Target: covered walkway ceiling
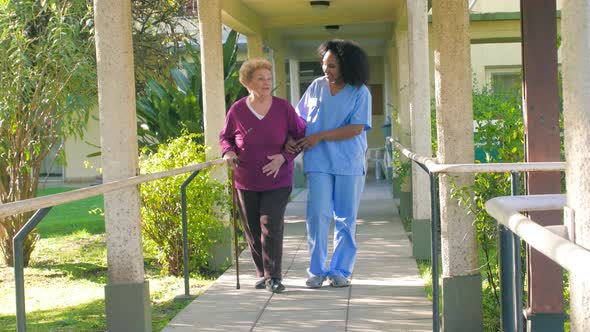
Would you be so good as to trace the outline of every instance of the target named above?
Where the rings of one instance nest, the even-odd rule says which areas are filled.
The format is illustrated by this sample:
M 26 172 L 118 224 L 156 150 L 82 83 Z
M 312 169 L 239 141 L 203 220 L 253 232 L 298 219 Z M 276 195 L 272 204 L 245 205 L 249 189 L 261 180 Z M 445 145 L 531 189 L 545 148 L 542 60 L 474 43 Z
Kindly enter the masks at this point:
M 224 0 L 222 11 L 223 23 L 245 35 L 257 35 L 263 37 L 264 44 L 272 48 L 282 48 L 289 55 L 302 59 L 307 57 L 314 56 L 317 45 L 322 41 L 335 38 L 354 39 L 371 55 L 383 55 L 388 42 L 393 36 L 394 27 L 407 28 L 406 0 L 329 0 L 330 6 L 323 9 L 313 8 L 310 4 L 310 0 Z M 520 15 L 516 13 L 503 13 L 488 15 L 473 15 L 470 30 L 472 43 L 500 43 L 520 41 Z M 339 25 L 339 30 L 335 32 L 326 30 L 325 25 Z M 493 22 L 494 28 L 490 29 L 489 22 Z
M 287 53 L 303 57 L 313 53 L 320 41 L 335 38 L 341 38 L 352 39 L 358 42 L 372 55 L 382 55 L 388 40 L 392 38 L 394 25 L 400 16 L 405 16 L 405 0 L 373 0 L 369 6 L 365 1 L 353 0 L 331 0 L 328 8 L 313 8 L 308 0 L 224 0 L 222 14 L 224 24 L 246 35 L 262 35 L 266 44 L 273 48 L 277 42 L 284 43 Z M 325 25 L 339 25 L 339 31 L 329 31 L 325 30 Z

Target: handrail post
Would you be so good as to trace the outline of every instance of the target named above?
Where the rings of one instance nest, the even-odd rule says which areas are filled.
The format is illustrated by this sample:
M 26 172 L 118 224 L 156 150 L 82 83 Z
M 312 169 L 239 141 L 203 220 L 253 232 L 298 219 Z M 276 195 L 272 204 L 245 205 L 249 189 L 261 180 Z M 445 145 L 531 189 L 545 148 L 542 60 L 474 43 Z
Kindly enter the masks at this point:
M 24 290 L 24 264 L 23 241 L 29 234 L 48 213 L 51 209 L 51 207 L 47 207 L 39 210 L 31 217 L 13 238 L 13 248 L 14 270 L 15 285 L 16 305 L 16 314 L 17 332 L 26 332 L 26 327 L 25 295 Z
M 189 264 L 188 241 L 188 229 L 186 201 L 186 188 L 199 173 L 199 170 L 192 173 L 181 185 L 181 211 L 182 217 L 183 239 L 183 245 L 184 279 L 184 287 L 185 291 L 183 295 L 178 296 L 174 299 L 179 300 L 184 300 L 190 298 L 189 273 Z
M 432 309 L 432 320 L 433 332 L 439 332 L 440 328 L 439 315 L 440 317 L 439 302 L 439 275 L 438 252 L 438 227 L 440 223 L 440 202 L 438 184 L 438 174 L 430 171 L 424 164 L 412 159 L 420 167 L 429 175 L 431 200 L 431 263 L 432 285 L 433 298 Z
M 500 260 L 501 311 L 502 323 L 502 329 L 506 332 L 521 332 L 523 327 L 522 320 L 522 292 L 520 250 L 520 238 L 503 225 L 499 224 Z M 511 196 L 517 196 L 519 191 L 518 172 L 511 172 Z
M 514 268 L 516 264 L 514 254 L 514 244 L 512 232 L 502 225 L 500 224 L 498 227 L 500 250 L 500 277 L 501 299 L 501 307 L 502 331 L 507 332 L 516 332 L 516 321 L 518 318 L 518 312 L 516 312 L 516 302 L 515 304 L 516 293 L 514 281 L 513 277 L 515 272 Z
M 511 246 L 513 258 L 512 262 L 513 264 L 512 269 L 514 274 L 512 280 L 513 284 L 514 298 L 513 297 L 514 305 L 515 329 L 516 332 L 523 332 L 523 322 L 522 318 L 523 312 L 522 295 L 523 291 L 522 284 L 522 272 L 520 239 L 517 235 L 510 231 Z M 519 193 L 519 177 L 517 172 L 511 172 L 511 195 L 516 197 Z
M 438 248 L 438 225 L 440 222 L 440 206 L 438 188 L 438 177 L 436 173 L 428 172 L 430 178 L 431 204 L 431 261 L 432 277 L 433 305 L 432 309 L 433 313 L 432 321 L 433 323 L 433 331 L 436 332 L 440 331 L 439 322 L 439 288 Z

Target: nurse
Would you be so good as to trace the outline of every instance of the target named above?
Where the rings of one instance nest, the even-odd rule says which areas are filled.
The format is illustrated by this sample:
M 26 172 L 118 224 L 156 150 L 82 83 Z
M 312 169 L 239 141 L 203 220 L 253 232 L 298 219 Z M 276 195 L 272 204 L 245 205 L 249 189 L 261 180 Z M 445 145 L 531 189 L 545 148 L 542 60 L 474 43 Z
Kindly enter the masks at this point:
M 333 287 L 349 287 L 357 252 L 356 235 L 356 221 L 359 204 L 365 181 L 365 155 L 367 148 L 366 130 L 371 129 L 371 95 L 366 85 L 369 77 L 368 59 L 366 54 L 355 42 L 340 40 L 333 40 L 321 44 L 318 50 L 325 75 L 314 80 L 305 93 L 296 108 L 297 113 L 307 122 L 306 136 L 296 142 L 296 148 L 305 150 L 304 159 L 304 171 L 307 176 L 309 191 L 307 205 L 307 227 L 310 262 L 306 284 L 310 288 L 321 288 L 327 278 Z M 334 221 L 334 250 L 328 267 L 328 234 L 332 220 Z

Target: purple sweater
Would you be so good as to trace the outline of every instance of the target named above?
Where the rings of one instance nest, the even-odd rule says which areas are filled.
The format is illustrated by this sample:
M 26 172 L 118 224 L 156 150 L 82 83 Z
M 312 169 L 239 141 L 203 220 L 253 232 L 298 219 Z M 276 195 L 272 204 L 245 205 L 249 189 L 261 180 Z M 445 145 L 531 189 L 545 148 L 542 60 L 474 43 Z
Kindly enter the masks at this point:
M 234 151 L 239 159 L 239 166 L 234 170 L 235 184 L 236 189 L 256 191 L 266 191 L 291 186 L 293 177 L 293 160 L 297 155 L 287 153 L 284 149 L 284 145 L 289 135 L 296 139 L 302 138 L 305 134 L 305 123 L 297 114 L 288 101 L 277 97 L 272 97 L 272 104 L 267 114 L 261 120 L 256 117 L 248 107 L 246 103 L 246 96 L 233 104 L 228 111 L 225 121 L 225 125 L 220 134 L 220 143 L 222 150 L 222 155 L 229 151 Z M 276 178 L 263 174 L 262 167 L 271 161 L 266 156 L 282 153 L 286 160 L 279 170 Z

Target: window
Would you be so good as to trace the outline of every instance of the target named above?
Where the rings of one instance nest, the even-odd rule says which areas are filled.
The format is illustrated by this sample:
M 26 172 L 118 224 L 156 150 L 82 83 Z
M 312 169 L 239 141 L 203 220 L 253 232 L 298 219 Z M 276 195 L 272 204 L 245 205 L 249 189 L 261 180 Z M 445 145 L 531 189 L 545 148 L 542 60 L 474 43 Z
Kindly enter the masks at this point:
M 505 94 L 515 94 L 519 91 L 521 84 L 522 86 L 522 81 L 519 73 L 493 73 L 492 76 L 492 87 L 496 93 Z
M 41 170 L 40 171 L 40 175 L 42 176 L 63 177 L 63 166 L 59 160 L 58 152 L 61 144 L 58 142 L 53 145 L 50 151 L 47 155 L 42 162 Z
M 518 94 L 520 90 L 522 83 L 521 69 L 519 65 L 514 67 L 490 68 L 486 68 L 486 74 L 487 80 L 495 93 L 501 94 L 514 95 Z
M 305 62 L 301 61 L 300 64 L 300 90 L 302 94 L 304 93 L 309 86 L 313 80 L 324 75 L 320 61 L 311 61 Z

